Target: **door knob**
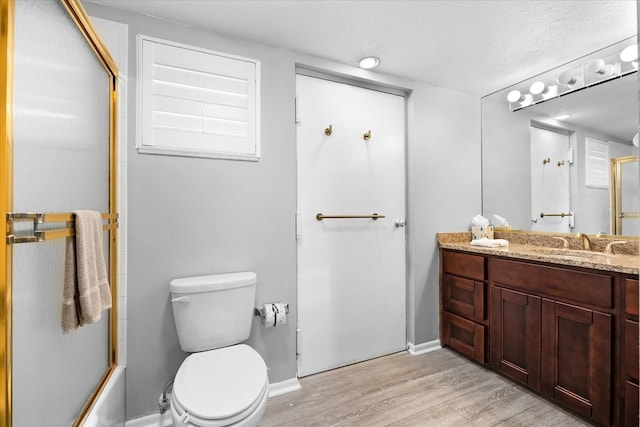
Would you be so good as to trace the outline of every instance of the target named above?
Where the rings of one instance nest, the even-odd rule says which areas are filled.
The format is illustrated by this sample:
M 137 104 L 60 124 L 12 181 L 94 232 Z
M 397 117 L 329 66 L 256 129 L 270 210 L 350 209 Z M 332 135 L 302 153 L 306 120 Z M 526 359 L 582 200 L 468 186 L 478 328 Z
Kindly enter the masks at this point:
M 403 219 L 396 219 L 395 224 L 396 227 L 398 228 L 405 227 L 406 225 L 406 221 Z

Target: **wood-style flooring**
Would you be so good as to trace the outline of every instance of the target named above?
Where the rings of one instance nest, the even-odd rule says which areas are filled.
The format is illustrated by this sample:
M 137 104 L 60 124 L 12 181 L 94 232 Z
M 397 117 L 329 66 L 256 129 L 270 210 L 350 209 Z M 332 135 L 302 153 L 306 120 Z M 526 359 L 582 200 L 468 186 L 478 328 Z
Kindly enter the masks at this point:
M 303 389 L 270 398 L 260 426 L 472 426 L 476 427 L 495 426 L 590 426 L 591 424 L 493 372 L 469 361 L 446 348 L 417 356 L 402 352 L 299 379 Z

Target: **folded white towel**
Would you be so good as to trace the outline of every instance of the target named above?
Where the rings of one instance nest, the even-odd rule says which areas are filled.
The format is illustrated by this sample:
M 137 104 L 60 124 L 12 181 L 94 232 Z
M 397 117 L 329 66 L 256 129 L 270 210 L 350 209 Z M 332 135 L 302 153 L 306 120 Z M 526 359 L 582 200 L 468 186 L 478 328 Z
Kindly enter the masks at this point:
M 485 238 L 478 239 L 476 240 L 472 240 L 470 244 L 473 246 L 492 247 L 504 247 L 509 245 L 508 241 L 504 239 L 489 239 L 485 237 Z

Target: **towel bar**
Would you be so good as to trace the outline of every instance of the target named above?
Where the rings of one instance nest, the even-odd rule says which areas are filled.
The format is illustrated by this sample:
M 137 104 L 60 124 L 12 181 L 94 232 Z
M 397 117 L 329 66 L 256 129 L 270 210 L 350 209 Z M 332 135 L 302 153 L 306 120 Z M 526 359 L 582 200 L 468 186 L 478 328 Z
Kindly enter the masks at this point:
M 379 218 L 385 218 L 385 215 L 381 215 L 377 213 L 374 213 L 370 215 L 325 215 L 321 213 L 316 214 L 316 218 L 319 222 L 325 219 L 352 219 L 369 218 L 375 220 Z
M 564 218 L 566 216 L 571 216 L 574 214 L 570 212 L 568 213 L 561 212 L 563 213 L 556 213 L 552 214 L 548 213 L 543 213 L 544 212 L 540 213 L 540 215 L 541 218 L 548 217 L 560 217 Z
M 6 238 L 6 244 L 10 245 L 21 243 L 34 243 L 68 237 L 75 236 L 74 218 L 74 214 L 70 212 L 68 213 L 20 213 L 10 212 L 6 214 L 7 222 L 10 232 Z M 115 230 L 118 226 L 118 213 L 102 213 L 101 215 L 103 220 L 108 220 L 107 224 L 103 225 L 103 230 Z M 14 222 L 31 221 L 34 229 L 24 234 L 13 234 L 13 228 Z M 59 228 L 43 230 L 39 228 L 46 223 L 65 223 L 65 227 Z

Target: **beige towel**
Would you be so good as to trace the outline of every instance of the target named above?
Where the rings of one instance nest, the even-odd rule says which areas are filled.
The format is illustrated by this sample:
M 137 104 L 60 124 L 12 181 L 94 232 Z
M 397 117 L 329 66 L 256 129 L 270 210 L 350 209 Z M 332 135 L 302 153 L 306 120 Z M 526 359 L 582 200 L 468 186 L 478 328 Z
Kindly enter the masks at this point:
M 75 244 L 75 239 L 71 237 L 66 238 L 64 278 L 63 287 L 62 320 L 63 333 L 68 333 L 78 328 L 79 324 L 79 319 L 78 306 L 76 297 L 77 293 L 76 265 Z
M 64 284 L 62 321 L 63 331 L 68 332 L 80 326 L 98 321 L 101 317 L 101 312 L 112 306 L 111 295 L 103 253 L 103 234 L 101 213 L 93 211 L 74 211 L 75 217 L 75 247 L 67 241 L 67 253 L 65 257 L 65 277 Z M 76 311 L 76 321 L 73 320 L 74 307 Z M 71 253 L 75 252 L 75 260 Z M 75 262 L 75 268 L 71 265 Z

